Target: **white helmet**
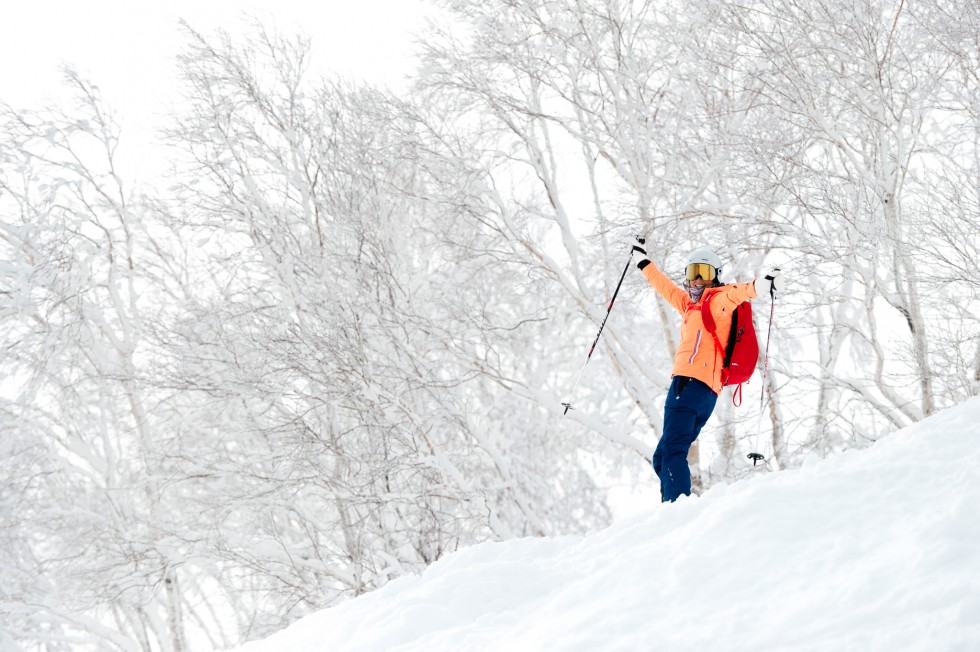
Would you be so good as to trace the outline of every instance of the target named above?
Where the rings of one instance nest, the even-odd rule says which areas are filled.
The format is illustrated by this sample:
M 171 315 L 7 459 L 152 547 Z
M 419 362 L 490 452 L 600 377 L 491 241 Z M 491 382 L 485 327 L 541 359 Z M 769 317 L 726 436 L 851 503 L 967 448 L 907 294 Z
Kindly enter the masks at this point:
M 722 267 L 721 261 L 717 254 L 712 250 L 708 248 L 701 248 L 691 252 L 688 258 L 688 269 L 691 265 L 702 264 L 706 264 L 711 266 L 715 271 L 715 279 L 721 273 Z M 714 279 L 705 279 L 709 281 Z M 689 274 L 689 280 L 691 278 Z

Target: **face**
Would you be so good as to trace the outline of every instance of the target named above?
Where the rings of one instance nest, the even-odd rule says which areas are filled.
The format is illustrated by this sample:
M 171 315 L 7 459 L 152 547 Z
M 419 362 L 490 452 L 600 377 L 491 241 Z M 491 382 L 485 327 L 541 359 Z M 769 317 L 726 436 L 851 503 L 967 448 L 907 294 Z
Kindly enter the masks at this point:
M 695 279 L 690 281 L 690 287 L 695 288 L 703 288 L 709 286 L 710 282 L 706 281 L 700 276 Z

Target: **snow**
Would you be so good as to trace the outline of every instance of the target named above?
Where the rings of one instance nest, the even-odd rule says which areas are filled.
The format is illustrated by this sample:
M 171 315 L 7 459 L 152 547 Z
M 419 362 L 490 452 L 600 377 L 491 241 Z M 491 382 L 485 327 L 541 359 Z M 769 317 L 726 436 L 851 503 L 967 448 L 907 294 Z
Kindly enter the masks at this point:
M 823 459 L 809 458 L 800 470 L 764 474 L 667 505 L 658 505 L 585 537 L 529 538 L 477 546 L 448 555 L 420 575 L 402 578 L 379 590 L 315 614 L 266 639 L 241 646 L 241 652 L 412 650 L 767 650 L 954 651 L 980 648 L 980 400 L 975 398 L 877 442 L 873 447 Z

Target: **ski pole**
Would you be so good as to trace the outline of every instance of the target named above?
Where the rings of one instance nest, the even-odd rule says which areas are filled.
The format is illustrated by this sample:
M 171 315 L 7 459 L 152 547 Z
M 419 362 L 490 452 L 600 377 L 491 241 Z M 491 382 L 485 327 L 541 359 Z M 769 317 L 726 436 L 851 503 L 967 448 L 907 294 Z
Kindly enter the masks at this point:
M 569 394 L 570 398 L 572 396 L 586 367 L 592 356 L 616 299 L 619 291 L 631 264 L 633 255 L 633 250 L 631 249 L 628 260 L 611 299 L 608 305 L 606 314 L 600 326 L 596 336 L 589 350 L 587 358 L 580 370 Z M 562 403 L 565 409 L 562 415 L 567 415 L 567 412 L 572 408 L 570 400 Z M 640 244 L 644 244 L 644 238 L 638 236 L 637 239 Z
M 771 286 L 770 290 L 771 300 L 771 308 L 767 333 L 764 361 L 764 367 L 762 379 L 762 386 L 760 394 L 760 410 L 756 428 L 756 440 L 754 448 L 758 449 L 758 442 L 761 431 L 761 421 L 764 410 L 764 403 L 768 366 L 769 350 L 776 298 L 775 286 Z M 751 452 L 746 456 L 753 461 L 753 468 L 760 461 L 765 461 L 765 457 L 761 454 L 757 452 Z

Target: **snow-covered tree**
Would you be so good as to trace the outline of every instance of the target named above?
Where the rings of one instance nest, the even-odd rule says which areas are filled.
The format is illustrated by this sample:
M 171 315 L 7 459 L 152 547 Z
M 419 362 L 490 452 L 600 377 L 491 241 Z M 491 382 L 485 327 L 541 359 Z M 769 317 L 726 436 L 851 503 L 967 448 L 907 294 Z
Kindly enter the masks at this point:
M 9 516 L 17 533 L 10 552 L 19 556 L 12 573 L 25 588 L 7 603 L 21 629 L 16 633 L 50 649 L 66 649 L 76 637 L 102 649 L 185 650 L 178 568 L 183 561 L 173 538 L 184 529 L 179 510 L 170 510 L 157 460 L 169 437 L 153 428 L 146 389 L 141 375 L 146 313 L 143 301 L 153 294 L 155 264 L 149 225 L 143 220 L 147 207 L 127 188 L 115 167 L 119 128 L 93 86 L 69 71 L 67 80 L 76 90 L 77 105 L 53 112 L 3 111 L 1 141 L 4 174 L 0 181 L 5 308 L 2 315 L 5 368 L 12 392 L 5 400 L 3 431 L 10 434 L 13 502 Z M 103 619 L 115 621 L 114 630 Z
M 530 385 L 514 365 L 526 359 L 549 308 L 534 292 L 540 285 L 488 231 L 485 172 L 446 156 L 451 144 L 426 122 L 436 117 L 375 90 L 309 82 L 304 75 L 307 43 L 260 32 L 257 43 L 244 47 L 191 32 L 184 64 L 190 104 L 170 136 L 185 151 L 179 204 L 192 207 L 180 218 L 186 236 L 196 241 L 203 272 L 173 327 L 164 365 L 170 386 L 183 389 L 171 399 L 201 416 L 184 450 L 204 475 L 221 471 L 208 498 L 218 545 L 252 609 L 241 609 L 243 631 L 262 632 L 313 609 L 384 584 L 388 579 L 420 568 L 456 548 L 484 540 L 582 530 L 609 521 L 603 497 L 571 448 L 549 429 L 547 415 L 514 410 L 510 387 Z M 270 603 L 259 600 L 270 591 L 287 598 Z

